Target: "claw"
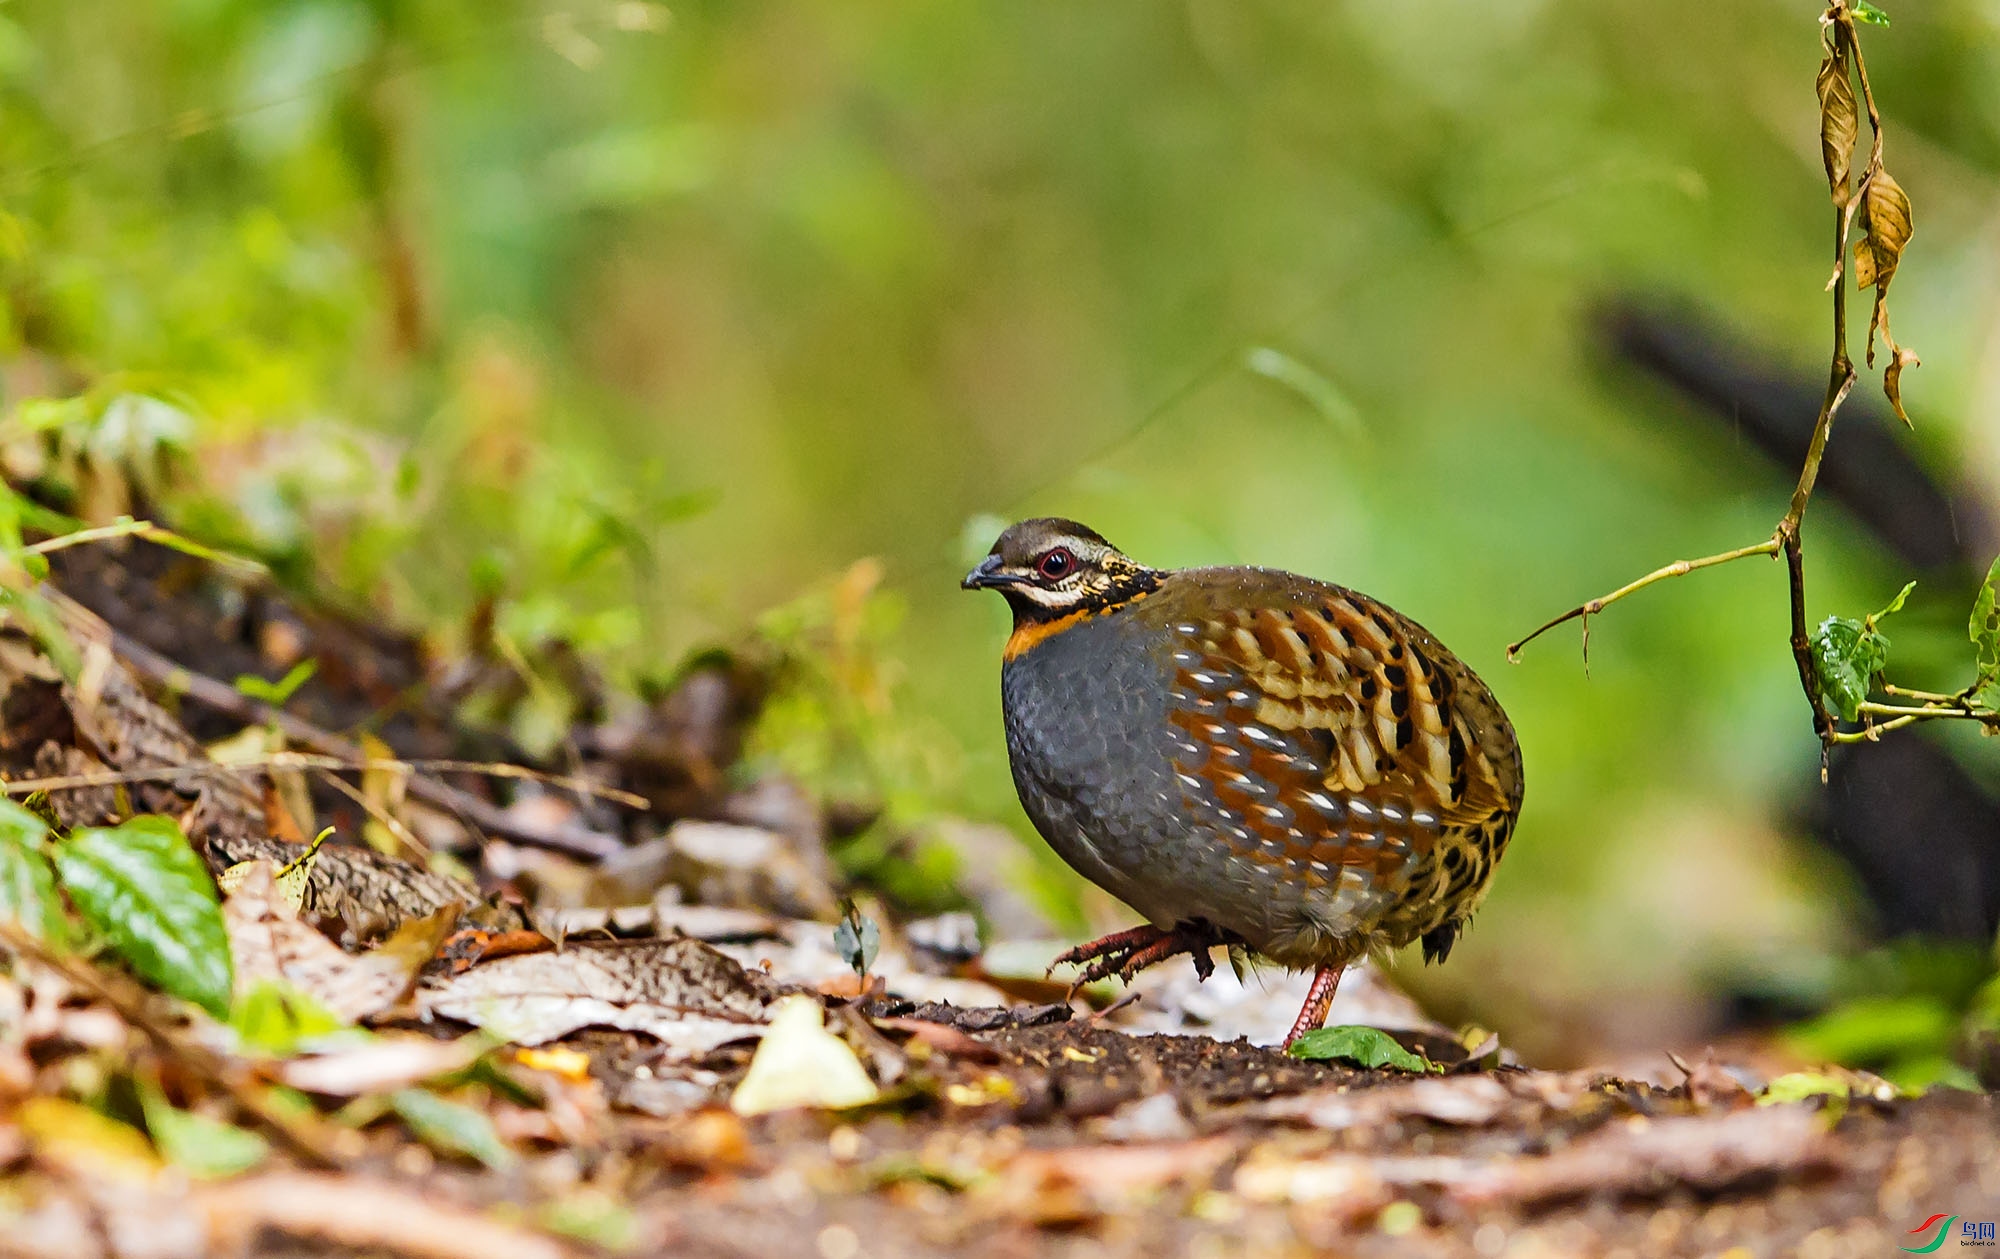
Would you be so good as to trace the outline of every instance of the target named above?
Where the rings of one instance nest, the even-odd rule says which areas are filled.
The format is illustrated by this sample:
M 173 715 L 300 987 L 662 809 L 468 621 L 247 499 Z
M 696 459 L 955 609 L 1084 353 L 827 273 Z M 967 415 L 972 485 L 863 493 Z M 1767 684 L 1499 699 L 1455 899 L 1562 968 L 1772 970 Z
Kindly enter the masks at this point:
M 1047 973 L 1062 965 L 1077 965 L 1083 968 L 1070 987 L 1071 998 L 1081 987 L 1115 974 L 1128 984 L 1139 971 L 1181 953 L 1189 953 L 1201 980 L 1213 973 L 1214 965 L 1207 951 L 1216 944 L 1238 943 L 1232 934 L 1220 931 L 1203 921 L 1182 922 L 1169 931 L 1146 925 L 1127 929 L 1066 951 L 1053 960 Z

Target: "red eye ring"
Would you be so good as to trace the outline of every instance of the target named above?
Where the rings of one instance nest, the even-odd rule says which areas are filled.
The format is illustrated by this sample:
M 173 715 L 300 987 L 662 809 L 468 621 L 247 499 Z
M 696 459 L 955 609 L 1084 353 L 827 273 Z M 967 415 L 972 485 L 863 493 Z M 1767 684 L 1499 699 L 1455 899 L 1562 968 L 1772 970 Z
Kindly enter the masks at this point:
M 1044 578 L 1051 581 L 1058 580 L 1068 575 L 1075 568 L 1075 558 L 1067 548 L 1057 547 L 1042 555 L 1037 562 L 1037 571 Z

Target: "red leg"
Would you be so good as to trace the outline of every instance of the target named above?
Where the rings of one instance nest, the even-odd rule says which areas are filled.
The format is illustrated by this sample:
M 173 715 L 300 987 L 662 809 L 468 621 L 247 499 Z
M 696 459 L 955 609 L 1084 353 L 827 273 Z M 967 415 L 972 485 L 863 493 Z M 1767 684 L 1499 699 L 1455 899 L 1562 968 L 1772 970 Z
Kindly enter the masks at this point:
M 1321 1027 L 1329 1014 L 1339 980 L 1345 968 L 1336 966 L 1317 968 L 1308 994 L 1297 1018 L 1285 1041 L 1287 1048 L 1307 1032 Z

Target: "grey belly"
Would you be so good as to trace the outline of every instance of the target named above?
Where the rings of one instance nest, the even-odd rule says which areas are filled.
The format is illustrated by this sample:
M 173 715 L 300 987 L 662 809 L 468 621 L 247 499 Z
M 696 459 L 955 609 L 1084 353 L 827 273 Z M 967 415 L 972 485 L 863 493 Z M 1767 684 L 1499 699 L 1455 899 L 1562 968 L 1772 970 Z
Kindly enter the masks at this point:
M 1117 613 L 1059 633 L 1003 667 L 1002 686 L 1011 768 L 1025 812 L 1049 844 L 1073 868 L 1160 927 L 1198 917 L 1243 936 L 1253 947 L 1296 926 L 1300 909 L 1297 889 L 1274 879 L 1269 871 L 1233 854 L 1219 836 L 1205 834 L 1186 808 L 1172 761 L 1166 668 Z

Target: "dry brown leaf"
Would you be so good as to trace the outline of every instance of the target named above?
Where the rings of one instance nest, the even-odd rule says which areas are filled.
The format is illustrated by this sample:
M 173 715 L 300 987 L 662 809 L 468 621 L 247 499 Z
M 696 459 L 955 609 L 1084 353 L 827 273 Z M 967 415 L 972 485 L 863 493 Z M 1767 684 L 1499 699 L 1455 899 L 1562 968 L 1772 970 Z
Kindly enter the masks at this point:
M 1755 1096 L 1718 1058 L 1711 1047 L 1698 1062 L 1690 1066 L 1673 1054 L 1667 1056 L 1685 1076 L 1683 1087 L 1690 1101 L 1703 1110 L 1718 1107 L 1732 1110 L 1745 1109 L 1755 1104 Z
M 384 947 L 359 956 L 347 954 L 308 923 L 277 892 L 271 862 L 250 862 L 234 892 L 222 904 L 234 965 L 236 993 L 240 996 L 264 981 L 280 980 L 314 997 L 342 1019 L 353 1023 L 391 1008 L 409 991 L 418 970 L 426 962 L 457 912 L 450 907 L 429 918 L 406 922 Z
M 1884 291 L 1892 279 L 1901 255 L 1913 232 L 1913 211 L 1908 196 L 1885 168 L 1877 167 L 1865 183 L 1863 193 L 1862 225 L 1866 231 L 1876 270 L 1875 285 Z
M 929 1020 L 901 1017 L 883 1017 L 870 1020 L 878 1029 L 907 1033 L 913 1043 L 921 1043 L 932 1051 L 973 1062 L 994 1062 L 1000 1060 L 1000 1054 L 995 1048 L 951 1026 Z
M 1915 352 L 1905 347 L 1898 346 L 1895 350 L 1894 358 L 1885 370 L 1884 381 L 1884 392 L 1895 413 L 1908 428 L 1913 426 L 1902 402 L 1900 388 L 1901 376 L 1904 368 L 1921 365 L 1921 360 Z
M 1867 237 L 1863 236 L 1854 242 L 1854 277 L 1858 288 L 1865 289 L 1872 287 L 1877 281 L 1877 266 L 1873 250 Z
M 670 1057 L 693 1057 L 732 1041 L 760 1037 L 766 1015 L 764 990 L 740 965 L 700 941 L 678 939 L 574 943 L 563 951 L 510 956 L 478 965 L 461 974 L 430 979 L 419 994 L 419 1006 L 425 1011 L 480 1026 L 518 1045 L 538 1045 L 588 1026 L 611 1027 L 648 1033 L 667 1046 Z
M 1849 180 L 1851 156 L 1858 132 L 1857 105 L 1844 53 L 1834 53 L 1825 58 L 1819 71 L 1816 86 L 1820 107 L 1822 153 L 1833 201 L 1836 206 L 1845 206 L 1850 198 Z
M 1357 1221 L 1376 1212 L 1394 1198 L 1390 1186 L 1376 1170 L 1377 1161 L 1360 1155 L 1340 1153 L 1299 1160 L 1282 1155 L 1273 1147 L 1256 1148 L 1235 1172 L 1232 1187 L 1237 1194 L 1251 1202 L 1300 1204 L 1340 1220 Z
M 1913 213 L 1910 200 L 1886 169 L 1877 165 L 1864 180 L 1861 218 L 1867 239 L 1856 244 L 1857 282 L 1863 288 L 1873 285 L 1875 292 L 1866 357 L 1869 367 L 1874 365 L 1877 334 L 1895 358 L 1901 359 L 1901 351 L 1891 335 L 1886 297 L 1904 249 L 1913 232 Z M 1900 410 L 1900 371 L 1891 399 Z M 1885 393 L 1891 388 L 1885 378 Z

